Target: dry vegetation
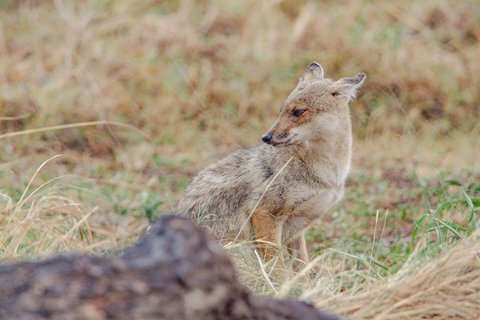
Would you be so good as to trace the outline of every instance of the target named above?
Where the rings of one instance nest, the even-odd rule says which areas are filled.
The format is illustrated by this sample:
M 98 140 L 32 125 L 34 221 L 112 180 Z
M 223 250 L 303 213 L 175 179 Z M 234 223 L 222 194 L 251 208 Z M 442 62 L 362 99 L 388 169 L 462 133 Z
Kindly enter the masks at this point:
M 322 307 L 359 319 L 457 318 L 471 319 L 480 317 L 480 251 L 477 228 L 480 203 L 480 101 L 480 4 L 476 1 L 261 1 L 36 1 L 0 0 L 0 259 L 5 260 L 47 255 L 64 250 L 103 252 L 117 250 L 137 239 L 152 218 L 171 209 L 195 172 L 235 148 L 258 143 L 260 136 L 273 121 L 280 105 L 309 61 L 318 60 L 332 79 L 365 71 L 369 77 L 352 109 L 355 135 L 354 161 L 345 201 L 309 234 L 311 254 L 317 256 L 317 273 L 305 282 L 304 277 L 268 283 L 255 263 L 240 271 L 257 292 L 305 297 Z

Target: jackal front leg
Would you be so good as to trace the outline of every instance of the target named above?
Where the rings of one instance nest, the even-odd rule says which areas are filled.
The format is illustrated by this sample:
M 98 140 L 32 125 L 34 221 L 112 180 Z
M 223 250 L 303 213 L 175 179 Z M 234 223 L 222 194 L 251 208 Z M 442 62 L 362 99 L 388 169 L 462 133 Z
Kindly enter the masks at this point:
M 305 234 L 304 230 L 297 234 L 294 238 L 287 242 L 287 247 L 289 252 L 296 260 L 295 264 L 296 268 L 300 268 L 305 265 L 309 264 L 309 259 L 306 245 Z
M 271 214 L 265 210 L 256 210 L 252 216 L 251 222 L 253 231 L 255 236 L 256 245 L 262 256 L 265 261 L 269 261 L 274 257 L 281 245 L 282 235 L 282 224 Z

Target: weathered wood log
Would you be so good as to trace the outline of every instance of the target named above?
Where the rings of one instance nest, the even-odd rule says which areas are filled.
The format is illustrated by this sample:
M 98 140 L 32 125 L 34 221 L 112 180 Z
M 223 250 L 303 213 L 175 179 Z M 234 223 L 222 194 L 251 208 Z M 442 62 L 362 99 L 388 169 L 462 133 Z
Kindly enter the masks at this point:
M 0 266 L 0 319 L 200 319 L 340 319 L 333 315 L 318 311 L 307 303 L 289 300 L 280 300 L 254 296 L 236 280 L 233 266 L 223 249 L 186 218 L 168 216 L 159 220 L 142 240 L 119 256 L 104 257 L 84 255 L 59 256 L 44 261 L 24 262 Z

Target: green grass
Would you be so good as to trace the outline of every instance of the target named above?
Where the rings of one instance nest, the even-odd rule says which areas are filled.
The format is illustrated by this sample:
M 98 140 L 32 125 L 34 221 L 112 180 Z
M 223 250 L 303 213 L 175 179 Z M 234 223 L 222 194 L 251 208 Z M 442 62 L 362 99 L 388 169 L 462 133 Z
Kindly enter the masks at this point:
M 383 276 L 393 275 L 409 257 L 420 241 L 425 240 L 425 250 L 433 252 L 431 258 L 440 252 L 439 248 L 447 247 L 469 236 L 478 228 L 478 213 L 480 206 L 480 194 L 478 188 L 479 176 L 471 175 L 462 179 L 465 184 L 442 175 L 432 179 L 408 179 L 402 183 L 408 184 L 408 189 L 403 186 L 396 187 L 384 180 L 366 182 L 364 177 L 354 175 L 350 181 L 351 187 L 344 201 L 343 208 L 333 213 L 334 219 L 331 223 L 335 226 L 335 233 L 327 232 L 322 225 L 308 233 L 311 239 L 320 239 L 321 246 L 315 250 L 320 253 L 327 248 L 334 248 L 355 255 L 361 263 L 356 266 L 365 269 L 365 264 L 372 265 Z M 365 202 L 373 193 L 373 201 Z

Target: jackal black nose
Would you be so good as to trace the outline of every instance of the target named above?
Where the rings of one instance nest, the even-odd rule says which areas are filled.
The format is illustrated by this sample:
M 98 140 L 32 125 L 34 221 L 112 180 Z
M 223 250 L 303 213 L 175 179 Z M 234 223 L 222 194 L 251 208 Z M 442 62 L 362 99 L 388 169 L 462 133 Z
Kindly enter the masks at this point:
M 270 144 L 272 139 L 272 133 L 270 132 L 268 132 L 262 136 L 262 141 L 268 144 Z

